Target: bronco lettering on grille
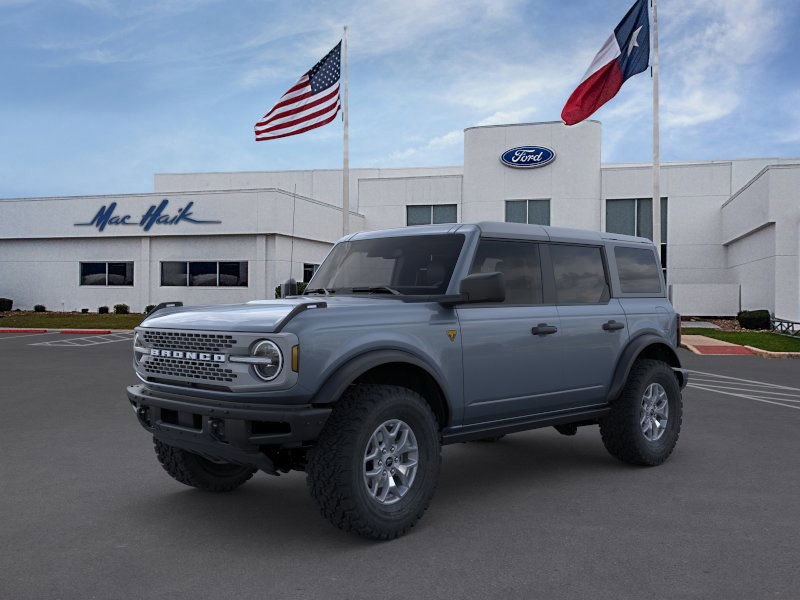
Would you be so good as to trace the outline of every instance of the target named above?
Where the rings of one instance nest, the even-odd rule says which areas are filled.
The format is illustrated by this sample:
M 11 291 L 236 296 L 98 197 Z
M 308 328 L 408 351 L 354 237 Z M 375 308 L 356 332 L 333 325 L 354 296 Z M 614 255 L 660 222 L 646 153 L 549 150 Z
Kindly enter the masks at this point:
M 191 360 L 195 360 L 213 362 L 226 362 L 227 358 L 225 354 L 216 354 L 200 352 L 173 350 L 166 350 L 154 348 L 150 350 L 150 355 L 153 356 Z

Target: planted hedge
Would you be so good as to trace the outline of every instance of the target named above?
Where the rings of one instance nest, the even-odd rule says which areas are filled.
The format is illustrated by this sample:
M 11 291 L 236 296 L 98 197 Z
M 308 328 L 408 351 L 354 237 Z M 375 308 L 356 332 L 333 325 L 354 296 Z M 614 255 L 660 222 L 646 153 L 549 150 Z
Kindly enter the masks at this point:
M 769 310 L 754 310 L 752 311 L 742 311 L 737 314 L 737 320 L 743 329 L 758 330 L 767 330 L 771 329 L 771 318 Z

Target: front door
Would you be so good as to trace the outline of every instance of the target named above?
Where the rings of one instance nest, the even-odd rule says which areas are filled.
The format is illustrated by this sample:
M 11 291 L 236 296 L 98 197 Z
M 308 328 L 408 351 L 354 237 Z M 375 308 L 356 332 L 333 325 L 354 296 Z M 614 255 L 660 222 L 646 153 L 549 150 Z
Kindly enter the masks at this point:
M 506 298 L 504 303 L 460 306 L 457 310 L 461 328 L 464 377 L 464 425 L 512 420 L 517 417 L 551 411 L 558 408 L 561 401 L 564 377 L 559 360 L 560 321 L 557 307 L 543 304 L 542 273 L 539 244 L 531 242 L 494 240 L 481 240 L 471 273 L 501 272 L 505 276 Z

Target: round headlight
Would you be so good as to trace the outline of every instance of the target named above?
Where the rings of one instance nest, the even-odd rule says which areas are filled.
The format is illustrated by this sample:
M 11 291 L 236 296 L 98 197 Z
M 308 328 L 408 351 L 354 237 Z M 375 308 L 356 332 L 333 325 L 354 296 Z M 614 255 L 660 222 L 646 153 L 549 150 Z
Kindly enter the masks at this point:
M 254 370 L 258 377 L 265 381 L 270 381 L 276 378 L 282 369 L 283 361 L 282 355 L 277 345 L 273 341 L 265 340 L 256 344 L 252 352 L 253 357 L 260 359 L 259 363 L 253 365 Z

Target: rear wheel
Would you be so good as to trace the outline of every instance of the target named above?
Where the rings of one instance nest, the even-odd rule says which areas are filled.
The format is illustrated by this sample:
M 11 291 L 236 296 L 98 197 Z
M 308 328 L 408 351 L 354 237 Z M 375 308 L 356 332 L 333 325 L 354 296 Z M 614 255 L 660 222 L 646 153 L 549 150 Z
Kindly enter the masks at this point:
M 351 387 L 337 403 L 309 457 L 307 479 L 310 491 L 325 518 L 341 529 L 374 539 L 393 539 L 407 532 L 423 515 L 433 495 L 438 477 L 440 461 L 440 445 L 437 422 L 427 402 L 419 394 L 399 386 L 365 384 Z
M 224 462 L 215 462 L 185 450 L 168 445 L 154 438 L 155 451 L 159 461 L 167 473 L 180 483 L 206 491 L 219 492 L 227 492 L 235 489 L 242 485 L 252 477 L 256 468 Z
M 606 448 L 614 457 L 631 464 L 653 466 L 663 463 L 673 451 L 679 436 L 682 419 L 682 402 L 680 386 L 671 367 L 662 361 L 643 359 L 633 365 L 627 382 L 620 396 L 611 404 L 611 412 L 600 421 L 601 437 Z

